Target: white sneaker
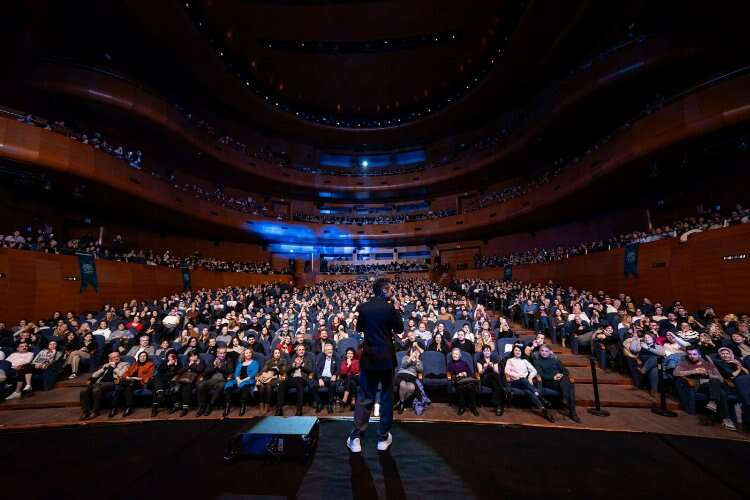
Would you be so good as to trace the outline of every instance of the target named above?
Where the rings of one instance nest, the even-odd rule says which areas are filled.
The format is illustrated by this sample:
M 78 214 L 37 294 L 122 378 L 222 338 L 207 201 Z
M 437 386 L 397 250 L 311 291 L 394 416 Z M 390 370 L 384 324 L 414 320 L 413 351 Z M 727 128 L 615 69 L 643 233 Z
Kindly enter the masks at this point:
M 17 391 L 15 391 L 7 397 L 6 400 L 16 399 L 21 398 L 21 392 Z
M 353 453 L 361 453 L 362 450 L 360 438 L 356 438 L 348 437 L 346 443 L 347 446 L 349 450 Z
M 30 384 L 26 384 L 22 391 L 23 392 L 28 392 L 32 391 L 32 386 Z
M 77 374 L 73 373 L 71 373 L 71 374 L 68 378 L 69 380 L 73 380 L 73 379 L 77 378 Z
M 727 418 L 724 418 L 722 422 L 722 426 L 726 429 L 732 431 L 737 431 L 737 429 L 734 423 L 731 419 Z
M 386 440 L 378 441 L 377 446 L 378 451 L 379 451 L 383 452 L 388 450 L 391 445 L 393 441 L 391 433 L 388 433 Z
M 712 401 L 709 401 L 706 405 L 706 409 L 714 413 L 718 412 L 717 411 L 717 406 L 716 402 Z

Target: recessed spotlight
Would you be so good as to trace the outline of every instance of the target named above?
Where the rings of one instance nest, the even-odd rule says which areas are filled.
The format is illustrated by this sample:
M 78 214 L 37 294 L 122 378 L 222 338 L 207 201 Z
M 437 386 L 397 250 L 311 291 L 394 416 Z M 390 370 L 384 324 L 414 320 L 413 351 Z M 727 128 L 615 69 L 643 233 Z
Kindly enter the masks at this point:
M 363 160 L 361 161 L 361 165 L 363 168 L 367 168 L 369 166 L 369 162 L 367 160 Z

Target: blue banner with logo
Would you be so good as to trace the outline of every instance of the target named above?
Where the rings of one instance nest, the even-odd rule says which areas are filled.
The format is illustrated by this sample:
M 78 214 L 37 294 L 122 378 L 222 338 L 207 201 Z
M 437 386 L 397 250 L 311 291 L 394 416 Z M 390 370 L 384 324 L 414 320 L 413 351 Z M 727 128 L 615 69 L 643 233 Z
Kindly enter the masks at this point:
M 512 265 L 505 265 L 504 268 L 504 280 L 507 281 L 512 281 Z
M 627 278 L 631 275 L 637 277 L 638 275 L 638 265 L 639 243 L 633 243 L 626 245 L 624 253 L 624 277 Z
M 90 285 L 98 292 L 98 280 L 95 262 L 95 258 L 93 254 L 83 253 L 77 253 L 80 272 L 80 291 L 82 292 L 86 287 Z
M 181 268 L 181 272 L 183 283 L 183 289 L 186 290 L 191 290 L 192 288 L 190 269 L 186 266 L 182 266 Z

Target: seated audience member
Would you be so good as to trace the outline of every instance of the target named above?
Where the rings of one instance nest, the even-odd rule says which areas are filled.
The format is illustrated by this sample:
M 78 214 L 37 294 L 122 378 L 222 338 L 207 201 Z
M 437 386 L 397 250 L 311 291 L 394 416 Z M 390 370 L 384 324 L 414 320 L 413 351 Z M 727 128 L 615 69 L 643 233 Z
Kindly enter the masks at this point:
M 429 351 L 435 351 L 445 355 L 449 353 L 451 349 L 449 343 L 445 339 L 442 333 L 436 332 L 433 336 L 432 340 L 426 349 Z
M 227 349 L 227 355 L 232 358 L 235 363 L 242 358 L 241 357 L 246 348 L 240 336 L 236 336 L 238 337 L 233 337 Z
M 625 357 L 628 361 L 633 366 L 639 375 L 646 377 L 649 383 L 649 390 L 652 396 L 656 396 L 658 389 L 658 376 L 657 357 L 665 355 L 664 347 L 656 344 L 655 333 L 649 331 L 644 333 L 643 339 L 639 338 L 637 334 L 634 334 L 623 342 L 623 352 Z M 634 381 L 638 383 L 639 376 L 634 374 Z
M 485 321 L 485 325 L 479 333 L 474 348 L 475 352 L 480 352 L 485 345 L 490 347 L 494 351 L 496 348 L 496 344 L 492 332 L 489 328 L 489 323 Z
M 167 357 L 170 351 L 174 351 L 169 340 L 165 338 L 160 341 L 159 345 L 156 349 L 154 355 L 161 360 L 164 361 Z
M 516 345 L 513 348 L 511 357 L 507 359 L 504 370 L 506 382 L 510 384 L 510 387 L 521 391 L 528 396 L 532 403 L 537 409 L 541 410 L 544 417 L 550 422 L 554 422 L 554 417 L 549 413 L 545 407 L 544 400 L 533 384 L 536 376 L 537 372 L 533 365 L 527 360 L 523 358 L 523 351 L 521 346 Z
M 179 352 L 180 355 L 190 356 L 193 353 L 200 354 L 202 351 L 197 337 L 191 337 L 187 342 L 187 344 L 183 345 Z
M 69 353 L 65 361 L 64 366 L 71 366 L 71 373 L 68 379 L 74 379 L 78 376 L 78 372 L 81 360 L 87 360 L 93 362 L 93 356 L 95 356 L 99 347 L 92 333 L 88 333 L 83 336 L 81 345 L 76 349 Z
M 294 351 L 293 346 L 291 340 L 291 336 L 287 333 L 280 336 L 279 343 L 275 346 L 284 353 L 291 355 Z
M 730 430 L 736 430 L 734 423 L 728 417 L 728 411 L 726 393 L 723 389 L 723 378 L 712 361 L 702 357 L 700 350 L 696 347 L 689 347 L 685 358 L 678 364 L 673 373 L 680 398 L 683 408 L 690 414 L 695 414 L 695 394 L 699 392 L 707 394 L 708 400 L 705 408 L 716 415 L 717 412 L 722 421 L 722 426 Z
M 504 411 L 504 394 L 502 378 L 500 374 L 501 368 L 497 353 L 493 352 L 490 346 L 484 346 L 480 357 L 477 362 L 477 371 L 481 385 L 487 386 L 492 390 L 491 403 L 495 408 L 495 412 L 496 416 L 502 416 Z
M 696 346 L 706 355 L 716 354 L 721 344 L 715 341 L 708 332 L 700 332 Z
M 452 342 L 453 341 L 458 338 L 460 332 L 463 332 L 463 338 L 470 343 L 474 344 L 475 338 L 474 334 L 470 327 L 469 323 L 464 323 L 461 329 L 456 330 L 453 336 Z M 464 348 L 463 350 L 466 352 Z
M 750 345 L 747 341 L 747 337 L 739 329 L 733 332 L 729 335 L 729 339 L 724 342 L 724 346 L 730 348 L 734 354 L 735 358 L 741 361 L 746 368 L 750 369 Z
M 107 343 L 111 350 L 118 350 L 118 352 L 122 353 L 125 347 L 129 342 L 133 335 L 130 331 L 125 328 L 125 323 L 119 322 L 116 329 L 110 335 Z
M 109 354 L 107 362 L 99 369 L 93 372 L 86 388 L 80 392 L 80 400 L 82 412 L 81 420 L 86 420 L 98 417 L 104 396 L 109 393 L 115 391 L 117 387 L 129 366 L 129 364 L 121 360 L 119 352 L 116 351 Z
M 173 413 L 179 408 L 179 404 L 175 398 L 175 393 L 180 389 L 175 380 L 181 368 L 179 358 L 177 354 L 174 350 L 168 350 L 165 355 L 165 359 L 159 364 L 155 371 L 155 374 L 151 380 L 150 387 L 153 392 L 152 411 L 152 416 L 157 416 L 159 407 L 166 405 L 169 409 L 169 414 Z
M 398 347 L 398 350 L 405 351 L 411 351 L 413 347 L 421 351 L 422 353 L 425 349 L 425 345 L 421 339 L 417 337 L 415 330 L 410 330 L 405 332 L 400 340 Z
M 573 354 L 579 354 L 579 347 L 584 346 L 591 348 L 592 339 L 594 334 L 594 331 L 590 329 L 588 322 L 583 319 L 580 314 L 571 321 L 569 321 L 566 328 L 568 337 L 570 341 L 570 346 Z
M 619 338 L 614 332 L 612 325 L 606 325 L 605 327 L 595 331 L 591 341 L 592 348 L 592 352 L 597 358 L 602 369 L 608 372 L 610 366 L 614 365 L 616 368 L 620 350 Z
M 22 342 L 16 346 L 16 351 L 10 354 L 6 359 L 11 365 L 11 369 L 16 373 L 16 386 L 15 391 L 6 398 L 8 400 L 20 398 L 22 394 L 22 389 L 26 389 L 24 383 L 30 387 L 26 392 L 31 390 L 30 384 L 31 376 L 33 368 L 31 364 L 34 356 L 30 349 L 29 344 Z
M 178 370 L 175 381 L 179 388 L 178 394 L 179 396 L 179 404 L 181 404 L 181 411 L 180 416 L 185 417 L 188 412 L 193 389 L 196 387 L 196 384 L 206 369 L 204 361 L 200 359 L 199 354 L 197 350 L 192 350 L 188 356 L 188 362 Z
M 554 357 L 551 348 L 546 345 L 542 345 L 539 350 L 539 356 L 533 360 L 533 364 L 537 371 L 539 379 L 539 392 L 541 393 L 544 388 L 551 389 L 560 393 L 563 401 L 568 410 L 568 417 L 575 422 L 580 423 L 580 419 L 577 414 L 576 410 L 575 393 L 575 387 L 570 379 L 568 370 L 558 358 Z
M 114 417 L 117 412 L 120 396 L 124 397 L 125 403 L 125 408 L 123 413 L 123 417 L 127 417 L 131 414 L 135 397 L 134 393 L 137 390 L 146 388 L 153 375 L 155 367 L 154 363 L 150 361 L 148 353 L 142 350 L 138 355 L 134 364 L 130 365 L 124 373 L 116 390 L 112 408 L 110 412 L 110 417 Z
M 524 347 L 524 356 L 528 359 L 535 359 L 539 357 L 539 351 L 541 346 L 545 345 L 546 339 L 545 335 L 542 333 L 537 333 L 533 339 L 527 343 Z
M 279 389 L 278 397 L 283 400 L 288 390 L 294 388 L 296 392 L 296 416 L 301 416 L 304 399 L 304 390 L 308 383 L 311 374 L 314 374 L 314 367 L 312 358 L 306 355 L 306 348 L 304 343 L 298 343 L 295 349 L 295 353 L 288 367 L 286 378 Z M 281 405 L 278 405 L 277 414 L 281 411 Z
M 750 410 L 750 372 L 740 361 L 736 359 L 732 350 L 727 347 L 723 347 L 718 350 L 719 358 L 715 364 L 717 369 L 724 378 L 726 384 L 731 387 L 733 386 L 743 407 L 743 415 L 747 415 Z
M 475 416 L 479 416 L 477 406 L 478 380 L 471 376 L 471 367 L 461 357 L 461 350 L 458 348 L 453 348 L 450 353 L 451 358 L 447 364 L 447 372 L 458 396 L 459 403 L 458 414 L 460 416 L 464 414 L 467 404 L 471 412 Z
M 231 381 L 235 370 L 234 364 L 229 356 L 227 356 L 226 347 L 218 347 L 216 356 L 208 365 L 203 372 L 201 381 L 197 383 L 196 390 L 198 405 L 196 416 L 209 415 L 223 393 L 225 385 L 228 381 Z
M 417 389 L 416 381 L 418 376 L 423 370 L 421 355 L 422 351 L 415 345 L 409 350 L 405 354 L 401 362 L 395 377 L 395 385 L 398 391 L 398 395 L 397 410 L 399 414 L 403 413 L 405 402 L 413 395 Z
M 107 321 L 100 321 L 97 329 L 92 332 L 95 335 L 99 335 L 103 337 L 105 341 L 105 343 L 109 341 L 111 333 L 112 333 L 108 326 Z
M 231 410 L 232 394 L 239 391 L 240 395 L 240 417 L 245 414 L 248 396 L 255 386 L 256 378 L 260 368 L 258 361 L 253 358 L 254 353 L 252 349 L 248 348 L 243 351 L 241 360 L 237 362 L 232 379 L 227 381 L 224 385 L 225 399 L 225 404 L 224 417 L 228 416 Z M 218 348 L 220 352 L 224 348 Z
M 271 357 L 267 359 L 260 373 L 256 378 L 256 382 L 259 393 L 261 415 L 265 415 L 269 413 L 271 396 L 275 389 L 278 392 L 282 378 L 287 374 L 287 363 L 282 355 L 282 351 L 277 348 L 272 351 Z M 281 409 L 283 401 L 283 395 L 278 393 L 277 409 Z
M 322 410 L 321 389 L 326 389 L 327 393 L 327 410 L 328 414 L 333 414 L 333 405 L 335 400 L 338 374 L 338 365 L 334 356 L 334 345 L 325 343 L 323 353 L 316 358 L 314 366 L 315 380 L 313 384 L 313 395 L 315 403 L 315 410 L 317 414 Z
M 62 370 L 62 357 L 63 353 L 58 350 L 58 342 L 54 339 L 50 339 L 46 348 L 39 351 L 33 359 L 31 365 L 31 370 L 25 373 L 26 384 L 23 390 L 26 392 L 31 390 L 31 379 L 34 374 L 42 375 L 43 383 L 43 390 L 48 390 L 53 388 L 56 380 Z
M 456 337 L 452 343 L 452 347 L 456 347 L 460 349 L 464 352 L 466 352 L 472 355 L 475 353 L 475 346 L 473 342 L 466 338 L 466 329 L 468 329 L 468 325 L 464 325 L 464 329 L 458 330 Z M 492 350 L 491 346 L 487 346 L 491 349 Z
M 343 395 L 341 401 L 342 405 L 348 404 L 352 410 L 355 405 L 358 387 L 360 369 L 359 362 L 355 357 L 355 350 L 351 347 L 346 350 L 344 358 L 341 361 L 339 369 L 340 377 L 340 382 L 343 387 Z M 351 400 L 349 399 L 351 395 Z
M 258 340 L 256 335 L 252 334 L 246 337 L 246 348 L 249 348 L 253 350 L 254 354 L 262 354 L 264 357 L 270 354 L 266 351 L 266 347 Z
M 328 329 L 323 328 L 319 332 L 318 339 L 314 342 L 312 350 L 314 354 L 324 353 L 326 345 L 331 345 L 334 351 L 336 345 L 334 341 L 330 339 L 328 333 Z
M 139 337 L 139 344 L 134 346 L 128 351 L 127 355 L 137 359 L 141 352 L 146 352 L 146 354 L 150 356 L 155 354 L 155 350 L 154 346 L 150 344 L 150 339 L 147 335 L 143 335 Z

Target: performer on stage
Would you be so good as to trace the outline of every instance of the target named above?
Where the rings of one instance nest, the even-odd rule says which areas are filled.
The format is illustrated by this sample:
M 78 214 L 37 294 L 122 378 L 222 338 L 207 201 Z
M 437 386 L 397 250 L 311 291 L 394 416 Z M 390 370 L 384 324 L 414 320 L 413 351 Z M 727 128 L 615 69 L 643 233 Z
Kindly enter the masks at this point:
M 379 451 L 387 451 L 392 442 L 391 428 L 393 419 L 393 385 L 394 369 L 396 361 L 394 344 L 395 336 L 403 331 L 401 306 L 394 294 L 394 286 L 386 279 L 378 279 L 373 286 L 374 297 L 358 307 L 358 328 L 365 333 L 360 362 L 360 379 L 354 415 L 354 428 L 347 440 L 347 447 L 354 453 L 361 453 L 361 439 L 367 428 L 379 384 L 382 386 L 380 397 L 380 417 L 377 447 Z

